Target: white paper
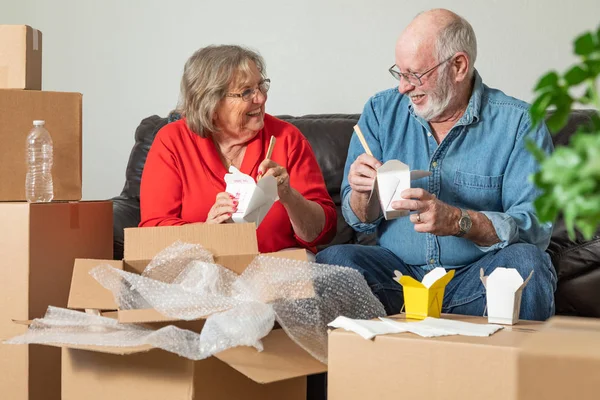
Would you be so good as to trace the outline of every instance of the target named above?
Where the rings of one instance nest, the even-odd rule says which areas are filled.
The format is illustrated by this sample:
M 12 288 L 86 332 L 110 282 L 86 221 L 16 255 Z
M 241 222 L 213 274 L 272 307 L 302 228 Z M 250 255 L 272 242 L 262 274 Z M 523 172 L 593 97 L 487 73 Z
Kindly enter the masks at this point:
M 391 207 L 392 202 L 403 199 L 401 196 L 402 191 L 411 187 L 411 180 L 419 179 L 431 175 L 431 171 L 426 171 L 420 170 L 410 171 L 409 166 L 398 160 L 389 160 L 377 169 L 377 175 L 372 187 L 370 198 L 377 196 L 379 200 L 385 219 L 389 220 L 408 215 L 410 211 L 404 210 L 396 210 Z
M 356 320 L 347 318 L 342 316 L 337 318 L 328 325 L 335 328 L 341 328 L 358 334 L 365 339 L 371 339 L 376 336 L 385 334 L 410 332 L 423 337 L 436 337 L 454 335 L 485 337 L 489 336 L 502 328 L 503 326 L 487 324 L 475 324 L 461 321 L 433 318 L 429 317 L 417 322 L 410 322 L 398 321 L 387 318 L 379 318 L 380 321 L 368 320 Z
M 403 328 L 410 332 L 417 334 L 424 337 L 434 337 L 456 335 L 482 337 L 486 337 L 491 335 L 503 327 L 499 325 L 485 324 L 477 324 L 453 320 L 428 317 L 423 320 L 418 322 L 405 322 L 397 321 L 387 318 L 378 318 L 382 321 L 399 329 Z
M 519 318 L 522 292 L 532 275 L 533 271 L 525 281 L 516 269 L 512 268 L 497 267 L 489 276 L 483 277 L 483 268 L 481 271 L 481 279 L 486 289 L 488 321 L 492 322 L 512 325 L 518 322 Z
M 270 209 L 273 204 L 277 199 L 277 184 L 276 179 L 272 176 L 267 176 L 260 179 L 257 184 L 252 177 L 242 173 L 232 165 L 224 178 L 227 185 L 226 191 L 234 196 L 238 201 L 237 211 L 232 216 L 233 221 L 237 223 L 248 222 L 254 222 L 258 227 Z
M 334 328 L 341 328 L 358 334 L 365 339 L 370 339 L 378 335 L 393 333 L 398 333 L 407 332 L 407 330 L 401 327 L 387 324 L 381 321 L 371 320 L 365 320 L 351 319 L 343 316 L 340 316 L 327 325 Z

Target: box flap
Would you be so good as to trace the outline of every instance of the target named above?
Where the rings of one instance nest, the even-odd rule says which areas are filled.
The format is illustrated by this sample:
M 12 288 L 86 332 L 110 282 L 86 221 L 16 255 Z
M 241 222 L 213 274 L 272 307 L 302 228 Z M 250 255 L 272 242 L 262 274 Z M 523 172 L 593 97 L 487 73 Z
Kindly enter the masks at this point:
M 487 276 L 484 275 L 484 270 L 482 267 L 480 270 L 480 279 L 484 287 L 487 289 Z
M 158 253 L 178 240 L 189 243 L 200 244 L 216 256 L 251 254 L 258 255 L 258 248 L 255 224 L 190 224 L 181 226 L 150 227 L 140 228 L 127 228 L 123 231 L 125 235 L 124 244 L 124 260 L 142 260 L 151 259 Z
M 327 366 L 318 361 L 295 343 L 289 337 L 282 329 L 275 329 L 262 340 L 264 347 L 262 353 L 251 347 L 236 347 L 214 355 L 219 359 L 256 382 L 265 384 L 303 376 L 326 372 Z
M 170 322 L 173 324 L 183 320 L 176 318 L 165 316 L 155 309 L 137 309 L 133 310 L 119 310 L 117 313 L 117 318 L 119 323 L 128 324 L 140 324 L 157 323 Z M 208 316 L 196 318 L 196 320 L 205 320 Z
M 430 289 L 437 289 L 445 287 L 454 276 L 455 272 L 455 270 L 450 270 L 443 276 L 430 286 Z
M 117 307 L 112 292 L 105 288 L 90 275 L 89 271 L 98 266 L 103 264 L 107 264 L 118 269 L 123 269 L 123 261 L 88 259 L 76 259 L 74 265 L 72 278 L 67 308 L 77 309 L 117 310 Z
M 404 287 L 408 287 L 421 288 L 425 289 L 424 285 L 420 282 L 411 277 L 406 275 L 401 275 L 403 276 L 399 277 L 397 281 Z
M 498 267 L 489 275 L 487 280 L 488 286 L 488 290 L 498 290 L 508 294 L 516 292 L 519 288 L 523 286 L 524 282 L 519 272 L 515 268 L 510 268 Z
M 567 316 L 554 316 L 547 321 L 544 326 L 544 329 L 549 329 L 560 330 L 564 329 L 577 330 L 590 330 L 596 332 L 600 332 L 600 319 L 592 318 L 571 317 Z
M 155 349 L 152 345 L 131 346 L 125 346 L 121 347 L 111 346 L 84 345 L 72 344 L 63 344 L 53 343 L 47 345 L 55 347 L 90 351 L 109 354 L 122 355 L 126 355 L 147 352 Z
M 292 250 L 288 250 L 270 253 L 264 253 L 260 255 L 280 258 L 291 259 L 301 261 L 308 261 L 308 256 L 306 250 L 302 249 L 296 249 Z

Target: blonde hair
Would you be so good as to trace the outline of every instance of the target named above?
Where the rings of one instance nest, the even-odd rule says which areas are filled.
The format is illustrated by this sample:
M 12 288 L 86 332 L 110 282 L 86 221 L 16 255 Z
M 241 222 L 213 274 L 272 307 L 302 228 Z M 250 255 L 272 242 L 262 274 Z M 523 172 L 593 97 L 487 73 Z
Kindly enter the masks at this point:
M 188 129 L 202 137 L 207 137 L 211 134 L 220 131 L 214 123 L 213 118 L 220 101 L 225 95 L 234 79 L 248 79 L 251 75 L 251 63 L 255 64 L 263 77 L 266 73 L 264 60 L 258 53 L 243 47 L 235 45 L 212 45 L 197 50 L 186 62 L 181 82 L 181 91 L 179 104 L 176 110 L 187 120 Z

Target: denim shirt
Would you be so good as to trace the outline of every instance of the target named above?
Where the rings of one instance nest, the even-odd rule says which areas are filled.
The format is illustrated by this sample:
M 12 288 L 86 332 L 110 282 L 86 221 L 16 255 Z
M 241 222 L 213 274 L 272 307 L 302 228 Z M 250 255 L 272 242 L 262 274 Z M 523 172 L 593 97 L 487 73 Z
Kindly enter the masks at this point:
M 375 158 L 383 162 L 395 159 L 402 161 L 413 170 L 429 170 L 433 175 L 412 182 L 412 187 L 420 187 L 435 195 L 442 201 L 450 205 L 481 212 L 491 220 L 500 242 L 488 247 L 482 247 L 467 239 L 453 236 L 441 236 L 417 232 L 407 216 L 387 221 L 381 216 L 372 223 L 362 223 L 350 207 L 351 189 L 348 182 L 348 175 L 351 165 L 359 155 L 365 152 L 356 135 L 351 138 L 342 186 L 342 212 L 347 223 L 359 232 L 378 232 L 378 244 L 389 249 L 407 264 L 421 266 L 428 271 L 436 267 L 457 268 L 471 264 L 489 252 L 496 251 L 513 243 L 530 243 L 544 251 L 548 246 L 552 230 L 552 223 L 539 223 L 532 203 L 540 193 L 528 178 L 539 166 L 525 146 L 527 138 L 533 139 L 540 148 L 549 154 L 553 149 L 551 138 L 544 123 L 532 132 L 527 103 L 508 96 L 498 90 L 486 87 L 476 70 L 472 95 L 464 114 L 438 146 L 429 123 L 415 114 L 409 99 L 394 88 L 377 93 L 367 103 L 359 121 L 359 126 Z

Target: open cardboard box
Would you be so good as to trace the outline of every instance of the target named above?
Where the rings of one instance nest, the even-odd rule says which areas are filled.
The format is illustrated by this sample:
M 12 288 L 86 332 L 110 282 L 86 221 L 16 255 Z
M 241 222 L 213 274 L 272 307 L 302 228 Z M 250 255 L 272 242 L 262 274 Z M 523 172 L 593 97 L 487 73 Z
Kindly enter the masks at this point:
M 63 399 L 105 399 L 150 400 L 154 399 L 187 400 L 200 398 L 223 399 L 239 398 L 252 399 L 304 399 L 306 395 L 306 376 L 327 371 L 326 367 L 293 342 L 282 329 L 275 329 L 263 339 L 264 351 L 260 352 L 248 347 L 233 348 L 201 361 L 193 361 L 147 345 L 136 347 L 116 347 L 57 345 L 63 347 L 62 390 Z M 258 254 L 255 224 L 193 224 L 179 227 L 136 228 L 125 229 L 124 261 L 77 259 L 75 264 L 68 304 L 68 308 L 108 311 L 123 323 L 133 323 L 159 327 L 170 324 L 200 332 L 205 320 L 179 321 L 163 316 L 155 310 L 118 310 L 111 293 L 88 274 L 90 269 L 103 263 L 132 272 L 140 273 L 156 254 L 177 240 L 200 244 L 213 254 L 217 263 L 239 274 Z M 278 257 L 306 260 L 305 249 L 269 254 Z

